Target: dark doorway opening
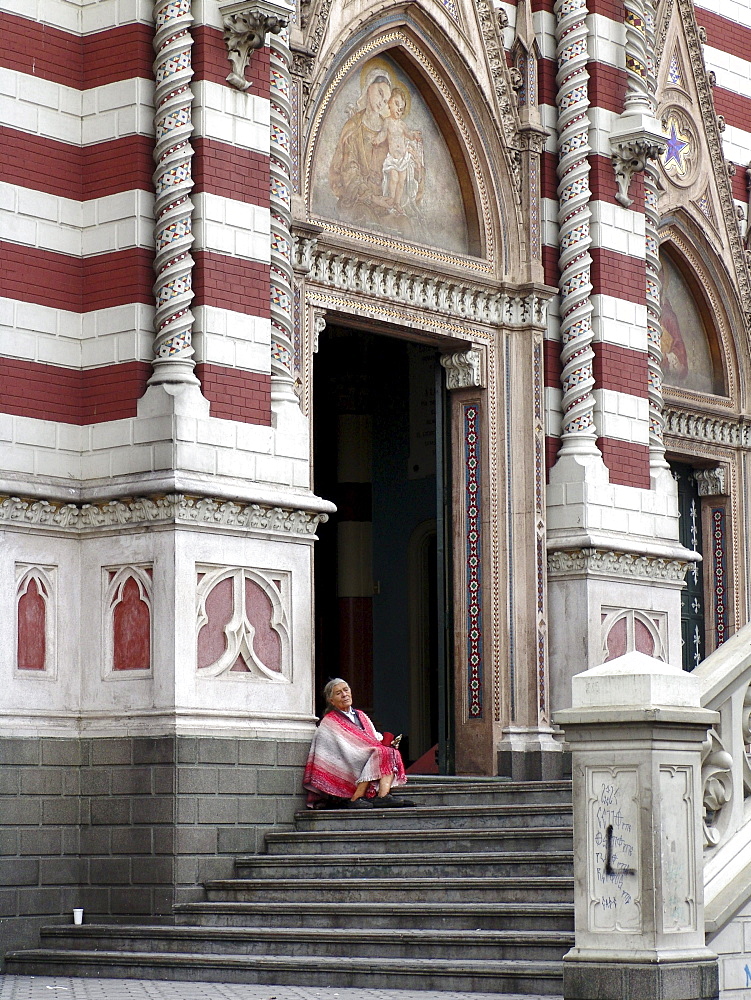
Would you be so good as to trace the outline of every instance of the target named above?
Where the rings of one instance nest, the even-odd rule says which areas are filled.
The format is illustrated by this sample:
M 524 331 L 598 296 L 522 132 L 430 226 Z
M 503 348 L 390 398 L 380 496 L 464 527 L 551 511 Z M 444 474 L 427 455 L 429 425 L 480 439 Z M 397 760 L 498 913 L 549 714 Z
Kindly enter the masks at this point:
M 443 772 L 449 771 L 451 734 L 445 612 L 446 540 L 443 392 L 438 350 L 429 345 L 345 328 L 328 327 L 321 336 L 314 366 L 314 487 L 317 494 L 335 501 L 338 512 L 320 529 L 315 554 L 316 691 L 331 677 L 342 676 L 352 685 L 356 705 L 368 713 L 380 730 L 403 734 L 402 751 L 408 765 L 439 747 L 437 766 Z
M 705 653 L 705 629 L 703 563 L 692 562 L 686 574 L 686 584 L 681 594 L 682 665 L 684 670 L 691 671 L 703 660 Z M 693 467 L 688 464 L 670 461 L 670 468 L 678 487 L 679 525 L 679 539 L 682 545 L 690 550 L 702 553 L 703 549 L 701 503 Z

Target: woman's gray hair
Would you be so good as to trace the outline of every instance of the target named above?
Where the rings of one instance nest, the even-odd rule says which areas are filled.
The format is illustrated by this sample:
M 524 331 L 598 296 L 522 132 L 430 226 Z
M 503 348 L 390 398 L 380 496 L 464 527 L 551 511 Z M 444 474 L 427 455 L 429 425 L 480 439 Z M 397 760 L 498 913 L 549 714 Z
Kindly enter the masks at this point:
M 334 689 L 337 685 L 344 683 L 345 684 L 349 683 L 341 678 L 337 677 L 329 680 L 323 688 L 323 695 L 327 712 L 329 709 L 331 704 L 330 700 Z

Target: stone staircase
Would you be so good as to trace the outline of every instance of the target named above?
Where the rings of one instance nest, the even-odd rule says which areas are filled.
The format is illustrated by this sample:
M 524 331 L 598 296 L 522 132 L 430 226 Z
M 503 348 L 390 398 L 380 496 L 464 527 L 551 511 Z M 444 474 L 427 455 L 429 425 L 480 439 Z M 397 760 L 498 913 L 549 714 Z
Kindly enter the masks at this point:
M 113 925 L 53 926 L 42 929 L 41 948 L 7 955 L 7 974 L 90 976 L 243 983 L 454 990 L 551 996 L 562 994 L 562 956 L 573 943 L 573 880 L 570 782 L 516 782 L 499 779 L 411 779 L 408 793 L 416 808 L 298 813 L 294 831 L 267 835 L 267 854 L 237 859 L 235 879 L 206 883 L 206 901 L 176 907 L 176 926 Z

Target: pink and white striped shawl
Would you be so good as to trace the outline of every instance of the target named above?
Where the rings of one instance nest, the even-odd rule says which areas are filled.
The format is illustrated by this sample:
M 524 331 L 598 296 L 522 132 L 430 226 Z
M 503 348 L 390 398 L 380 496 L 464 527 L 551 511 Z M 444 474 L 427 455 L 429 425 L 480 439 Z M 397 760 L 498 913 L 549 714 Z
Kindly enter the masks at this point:
M 360 729 L 339 711 L 331 711 L 323 717 L 314 735 L 303 778 L 303 787 L 314 794 L 350 799 L 360 781 L 377 782 L 383 776 L 394 774 L 393 787 L 407 782 L 400 751 L 383 745 L 378 738 L 373 724 L 365 713 L 356 710 L 365 729 Z

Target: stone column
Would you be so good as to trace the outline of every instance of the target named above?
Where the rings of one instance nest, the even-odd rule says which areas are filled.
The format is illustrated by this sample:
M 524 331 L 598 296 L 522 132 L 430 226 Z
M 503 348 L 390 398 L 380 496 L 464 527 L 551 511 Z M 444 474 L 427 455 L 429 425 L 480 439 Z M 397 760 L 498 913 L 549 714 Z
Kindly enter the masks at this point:
M 575 856 L 575 945 L 564 958 L 564 1000 L 718 1000 L 718 959 L 704 944 L 702 801 L 701 763 L 702 745 L 719 714 L 700 708 L 699 680 L 677 668 L 635 651 L 572 678 L 573 707 L 555 714 L 572 750 Z

